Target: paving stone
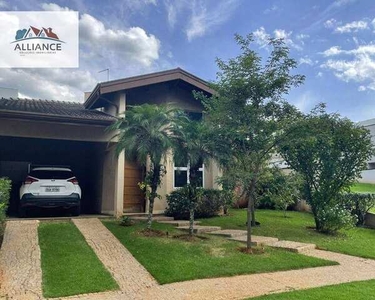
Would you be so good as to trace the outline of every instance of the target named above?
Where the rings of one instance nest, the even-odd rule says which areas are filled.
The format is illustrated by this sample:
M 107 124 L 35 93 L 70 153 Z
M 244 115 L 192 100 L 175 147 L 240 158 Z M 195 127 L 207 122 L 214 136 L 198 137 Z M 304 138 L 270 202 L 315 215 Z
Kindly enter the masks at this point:
M 257 246 L 262 245 L 266 245 L 271 246 L 275 243 L 279 241 L 277 238 L 271 237 L 260 236 L 252 235 L 252 245 Z M 240 235 L 242 236 L 238 236 L 231 238 L 228 239 L 230 240 L 237 241 L 245 243 L 247 242 L 247 236 L 245 235 Z
M 316 245 L 314 244 L 303 243 L 291 241 L 286 241 L 282 240 L 272 244 L 271 247 L 282 248 L 292 252 L 303 253 L 312 250 L 316 248 Z
M 38 229 L 39 221 L 35 220 L 23 220 L 19 221 L 7 221 L 2 247 L 0 253 L 0 282 L 0 299 L 32 300 L 37 299 L 42 299 L 42 274 L 40 260 L 41 256 L 38 239 Z
M 156 221 L 159 223 L 168 224 L 179 227 L 184 226 L 189 226 L 189 221 L 185 220 L 175 220 L 171 221 L 169 220 L 165 221 L 161 220 Z M 201 223 L 200 221 L 194 221 L 194 225 L 197 225 Z
M 173 221 L 174 219 L 173 217 L 161 216 L 153 216 L 153 221 Z M 148 217 L 146 216 L 129 216 L 130 219 L 143 221 L 147 221 Z
M 194 233 L 198 234 L 207 233 L 213 231 L 217 231 L 221 229 L 220 227 L 216 226 L 206 226 L 196 225 L 198 226 L 194 226 L 193 231 L 194 229 Z M 189 230 L 189 226 L 181 226 L 177 228 L 181 230 L 187 231 Z
M 233 237 L 246 236 L 247 232 L 246 230 L 235 230 L 227 229 L 225 230 L 221 230 L 209 232 L 209 234 L 221 236 L 226 237 Z

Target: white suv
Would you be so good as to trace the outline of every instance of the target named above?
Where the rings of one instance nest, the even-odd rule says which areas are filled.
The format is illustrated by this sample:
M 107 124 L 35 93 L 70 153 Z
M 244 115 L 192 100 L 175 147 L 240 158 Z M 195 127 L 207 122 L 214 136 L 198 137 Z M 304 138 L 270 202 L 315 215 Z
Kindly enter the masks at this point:
M 58 208 L 56 207 L 72 210 L 72 215 L 79 215 L 80 211 L 81 189 L 76 178 L 70 168 L 64 167 L 43 166 L 39 167 L 33 167 L 26 178 L 20 189 L 19 216 L 25 216 L 28 208 L 32 207 L 49 208 Z

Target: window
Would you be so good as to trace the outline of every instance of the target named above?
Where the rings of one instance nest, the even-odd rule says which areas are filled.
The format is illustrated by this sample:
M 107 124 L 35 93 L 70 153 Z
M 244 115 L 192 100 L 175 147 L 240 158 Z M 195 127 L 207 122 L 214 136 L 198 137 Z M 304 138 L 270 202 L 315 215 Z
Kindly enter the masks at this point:
M 179 188 L 189 184 L 189 167 L 187 166 L 182 166 L 174 165 L 174 188 Z M 198 176 L 200 177 L 200 181 L 199 185 L 200 187 L 204 187 L 204 175 L 203 171 L 204 169 L 204 165 L 202 164 L 203 165 L 199 168 L 199 172 Z

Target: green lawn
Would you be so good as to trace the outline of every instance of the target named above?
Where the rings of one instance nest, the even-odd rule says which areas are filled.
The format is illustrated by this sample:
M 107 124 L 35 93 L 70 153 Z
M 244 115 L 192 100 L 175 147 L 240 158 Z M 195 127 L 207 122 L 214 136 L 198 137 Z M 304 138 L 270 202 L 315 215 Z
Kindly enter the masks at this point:
M 341 233 L 337 236 L 332 236 L 319 233 L 312 229 L 306 228 L 314 225 L 313 217 L 311 213 L 294 212 L 287 212 L 287 218 L 284 219 L 282 211 L 268 210 L 256 210 L 256 218 L 262 225 L 253 229 L 253 235 L 259 235 L 275 237 L 281 239 L 311 243 L 315 243 L 318 247 L 328 250 L 362 257 L 375 259 L 375 253 L 374 249 L 375 241 L 375 230 L 363 228 L 355 228 Z M 200 220 L 202 225 L 215 225 L 220 226 L 224 229 L 246 229 L 246 210 L 230 210 L 231 216 L 227 217 L 218 217 Z
M 284 293 L 276 294 L 254 298 L 251 298 L 251 300 L 297 300 L 301 299 L 308 300 L 333 299 L 348 300 L 366 300 L 375 298 L 375 280 L 371 280 L 369 281 L 365 281 L 349 283 L 324 287 L 305 290 Z
M 350 187 L 352 192 L 361 193 L 375 193 L 375 184 L 367 183 L 357 183 Z
M 225 238 L 219 237 L 209 236 L 209 239 L 189 242 L 169 237 L 144 237 L 138 233 L 144 226 L 144 224 L 139 224 L 129 227 L 120 227 L 117 222 L 111 221 L 103 221 L 104 225 L 120 240 L 133 255 L 154 277 L 161 284 L 204 278 L 239 275 L 240 274 L 260 273 L 273 271 L 304 268 L 308 267 L 334 264 L 336 263 L 318 259 L 281 250 L 267 248 L 265 253 L 261 254 L 251 255 L 243 254 L 236 249 L 245 245 L 244 244 L 226 240 Z M 168 231 L 170 236 L 179 232 L 170 225 L 154 223 L 153 227 L 157 229 Z
M 41 223 L 38 230 L 39 234 L 39 241 L 41 252 L 41 262 L 43 277 L 43 293 L 45 297 L 56 297 L 73 295 L 85 293 L 106 291 L 107 290 L 113 290 L 118 288 L 117 284 L 99 260 L 82 235 L 73 223 L 67 222 L 61 222 L 57 223 Z

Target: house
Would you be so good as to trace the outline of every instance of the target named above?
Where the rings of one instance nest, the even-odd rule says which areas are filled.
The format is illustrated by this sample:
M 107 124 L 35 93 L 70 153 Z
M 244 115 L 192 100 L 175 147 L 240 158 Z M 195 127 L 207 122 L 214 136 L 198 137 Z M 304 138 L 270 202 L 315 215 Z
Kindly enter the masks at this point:
M 359 180 L 359 182 L 375 184 L 375 156 L 372 156 L 368 162 L 367 163 L 367 170 L 362 171 L 361 173 L 361 177 Z M 371 135 L 372 144 L 375 145 L 375 119 L 368 119 L 370 120 L 366 120 L 359 122 L 358 121 L 358 125 L 362 126 L 370 131 Z
M 78 177 L 83 192 L 82 201 L 82 211 L 88 213 L 100 213 L 120 215 L 124 212 L 147 212 L 147 203 L 138 186 L 144 175 L 144 169 L 135 162 L 126 161 L 124 155 L 116 156 L 112 138 L 113 134 L 105 129 L 115 121 L 115 115 L 126 110 L 128 106 L 146 103 L 160 104 L 170 102 L 194 116 L 199 116 L 202 112 L 202 104 L 193 97 L 192 90 L 200 91 L 209 96 L 214 92 L 205 81 L 181 69 L 176 69 L 100 83 L 87 95 L 84 103 L 58 101 L 0 98 L 0 176 L 6 176 L 13 180 L 13 207 L 17 199 L 17 191 L 26 174 L 28 163 L 63 165 L 70 165 Z M 186 182 L 187 178 L 186 166 L 175 166 L 170 156 L 166 163 L 167 172 L 158 191 L 163 199 L 155 201 L 154 212 L 161 213 L 166 207 L 166 195 Z M 207 166 L 202 166 L 202 185 L 207 188 L 217 188 L 216 179 L 219 173 L 218 167 L 214 163 Z

